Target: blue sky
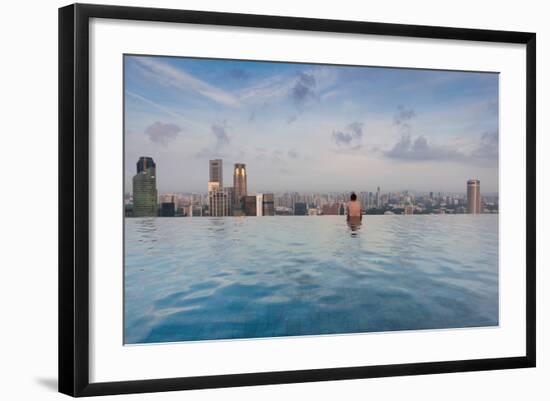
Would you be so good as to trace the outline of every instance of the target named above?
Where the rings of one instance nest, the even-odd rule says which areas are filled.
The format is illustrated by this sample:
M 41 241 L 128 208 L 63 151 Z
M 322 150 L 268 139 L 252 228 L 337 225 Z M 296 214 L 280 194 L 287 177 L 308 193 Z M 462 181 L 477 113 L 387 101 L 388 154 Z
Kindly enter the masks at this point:
M 139 56 L 125 56 L 125 188 L 130 189 L 137 159 L 141 156 L 152 156 L 157 164 L 157 184 L 160 192 L 206 192 L 209 158 L 224 159 L 224 181 L 230 186 L 232 163 L 242 162 L 247 164 L 250 192 L 285 191 L 321 192 L 332 191 L 374 191 L 378 185 L 385 191 L 423 191 L 464 192 L 467 178 L 481 179 L 482 192 L 498 192 L 498 74 L 467 72 L 226 60 Z

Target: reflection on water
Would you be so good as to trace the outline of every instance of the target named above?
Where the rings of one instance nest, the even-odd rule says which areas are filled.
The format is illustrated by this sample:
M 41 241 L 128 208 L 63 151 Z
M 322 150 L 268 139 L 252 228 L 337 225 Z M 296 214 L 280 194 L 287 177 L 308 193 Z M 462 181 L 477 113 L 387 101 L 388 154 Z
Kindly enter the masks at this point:
M 367 216 L 362 220 L 347 220 L 339 216 L 306 217 L 210 218 L 144 218 L 126 219 L 125 236 L 125 343 L 137 343 L 347 333 L 400 330 L 490 326 L 498 324 L 498 215 L 457 216 Z
M 361 215 L 357 217 L 349 217 L 347 218 L 347 222 L 348 226 L 351 231 L 351 236 L 356 236 L 359 229 L 361 228 L 362 219 Z

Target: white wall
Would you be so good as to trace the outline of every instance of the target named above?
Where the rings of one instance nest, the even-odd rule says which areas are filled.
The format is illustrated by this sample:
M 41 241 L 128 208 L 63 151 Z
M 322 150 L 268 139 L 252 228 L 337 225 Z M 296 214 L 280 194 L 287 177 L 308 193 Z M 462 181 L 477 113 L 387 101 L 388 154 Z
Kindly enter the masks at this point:
M 2 9 L 0 44 L 2 52 L 0 82 L 1 115 L 0 146 L 3 176 L 0 197 L 0 234 L 2 238 L 0 249 L 0 302 L 2 322 L 0 326 L 0 397 L 9 400 L 27 399 L 36 400 L 60 399 L 64 397 L 55 392 L 57 369 L 57 187 L 57 8 L 68 3 L 53 1 L 6 2 Z M 549 129 L 549 120 L 542 112 L 548 109 L 550 82 L 547 75 L 550 53 L 550 27 L 543 1 L 526 0 L 513 2 L 464 0 L 457 2 L 407 0 L 379 2 L 343 0 L 329 2 L 284 0 L 266 2 L 238 0 L 140 1 L 109 1 L 113 4 L 195 9 L 403 23 L 530 31 L 537 31 L 538 53 L 538 201 L 539 242 L 538 259 L 538 367 L 534 369 L 362 380 L 187 392 L 125 396 L 125 399 L 175 400 L 184 397 L 189 400 L 236 399 L 240 400 L 321 399 L 398 399 L 441 400 L 488 399 L 509 400 L 516 399 L 545 400 L 550 399 L 550 360 L 547 325 L 550 299 L 542 290 L 550 284 L 548 272 L 543 271 L 550 257 L 549 248 L 543 249 L 550 222 L 543 200 L 550 196 L 550 183 L 543 180 L 550 167 L 550 160 L 542 160 L 545 150 L 550 151 L 549 140 L 541 135 Z

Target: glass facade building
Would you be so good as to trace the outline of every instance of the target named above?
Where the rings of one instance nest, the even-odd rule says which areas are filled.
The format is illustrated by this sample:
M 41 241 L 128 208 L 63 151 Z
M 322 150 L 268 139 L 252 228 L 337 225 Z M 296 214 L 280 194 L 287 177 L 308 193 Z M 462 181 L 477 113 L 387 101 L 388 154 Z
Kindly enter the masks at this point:
M 141 157 L 137 163 L 137 173 L 133 178 L 133 217 L 148 217 L 157 215 L 157 197 L 156 174 L 156 165 L 151 157 Z
M 238 209 L 243 207 L 243 199 L 247 194 L 247 178 L 246 165 L 241 163 L 234 164 L 233 179 L 234 201 L 234 206 Z

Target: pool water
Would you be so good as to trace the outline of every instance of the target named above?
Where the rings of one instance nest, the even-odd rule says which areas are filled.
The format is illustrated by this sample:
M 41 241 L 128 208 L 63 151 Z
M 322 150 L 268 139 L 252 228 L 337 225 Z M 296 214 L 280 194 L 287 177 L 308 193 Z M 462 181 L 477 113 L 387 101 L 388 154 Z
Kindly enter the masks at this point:
M 299 216 L 198 218 L 129 218 L 125 219 L 124 319 L 126 344 L 161 342 L 269 337 L 491 326 L 498 325 L 498 215 L 397 215 L 393 216 L 365 216 L 362 222 L 348 224 L 343 216 Z

